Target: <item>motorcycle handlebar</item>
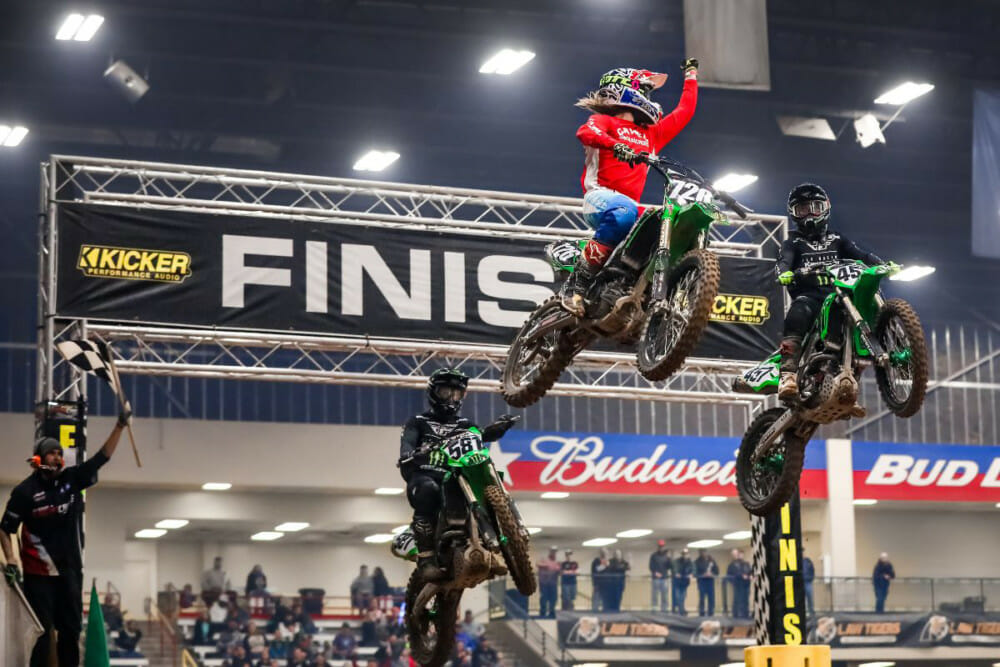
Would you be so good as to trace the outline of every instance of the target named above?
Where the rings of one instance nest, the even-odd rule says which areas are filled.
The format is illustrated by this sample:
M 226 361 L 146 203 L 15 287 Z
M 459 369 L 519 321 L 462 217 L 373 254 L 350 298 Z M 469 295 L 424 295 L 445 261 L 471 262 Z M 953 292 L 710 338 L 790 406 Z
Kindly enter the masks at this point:
M 718 191 L 697 172 L 681 163 L 646 152 L 642 152 L 637 155 L 640 160 L 652 167 L 668 181 L 672 180 L 666 169 L 671 166 L 677 168 L 696 180 L 713 194 L 713 196 L 727 206 L 742 219 L 746 219 L 753 210 L 741 204 L 729 193 Z

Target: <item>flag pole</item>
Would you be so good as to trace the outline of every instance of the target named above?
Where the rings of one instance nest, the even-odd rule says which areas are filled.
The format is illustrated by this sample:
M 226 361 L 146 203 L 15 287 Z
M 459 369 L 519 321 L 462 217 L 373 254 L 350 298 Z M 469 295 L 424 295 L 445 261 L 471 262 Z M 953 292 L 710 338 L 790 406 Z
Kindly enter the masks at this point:
M 122 409 L 126 409 L 126 400 L 123 393 L 123 389 L 117 368 L 112 355 L 109 350 L 108 359 L 117 389 L 117 395 Z M 127 423 L 126 427 L 137 466 L 141 468 L 142 466 L 141 462 L 134 439 L 131 423 Z

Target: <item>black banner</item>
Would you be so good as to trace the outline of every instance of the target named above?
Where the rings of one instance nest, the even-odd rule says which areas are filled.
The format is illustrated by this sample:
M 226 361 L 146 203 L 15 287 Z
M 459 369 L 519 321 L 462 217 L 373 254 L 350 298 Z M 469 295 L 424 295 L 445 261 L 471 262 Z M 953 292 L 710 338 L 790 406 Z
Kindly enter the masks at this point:
M 150 211 L 84 204 L 66 204 L 59 207 L 57 305 L 58 315 L 137 322 L 448 341 L 508 344 L 535 305 L 558 290 L 553 271 L 542 255 L 543 241 L 445 232 L 170 211 Z M 773 278 L 772 261 L 722 257 L 721 292 L 699 354 L 716 357 L 757 360 L 774 350 L 783 317 L 781 294 Z
M 636 649 L 673 649 L 689 646 L 751 646 L 755 644 L 752 621 L 720 617 L 702 618 L 660 613 L 609 613 L 577 611 L 573 612 L 559 611 L 556 616 L 560 644 L 570 650 L 581 648 Z M 802 644 L 828 644 L 834 647 L 864 647 L 871 646 L 926 647 L 1000 646 L 1000 613 L 868 613 L 835 612 L 819 614 L 809 620 Z
M 780 509 L 764 518 L 765 575 L 769 583 L 768 615 L 764 619 L 768 639 L 771 644 L 799 645 L 805 642 L 806 618 L 804 600 L 804 584 L 802 574 L 801 507 L 797 489 L 789 501 L 782 505 Z

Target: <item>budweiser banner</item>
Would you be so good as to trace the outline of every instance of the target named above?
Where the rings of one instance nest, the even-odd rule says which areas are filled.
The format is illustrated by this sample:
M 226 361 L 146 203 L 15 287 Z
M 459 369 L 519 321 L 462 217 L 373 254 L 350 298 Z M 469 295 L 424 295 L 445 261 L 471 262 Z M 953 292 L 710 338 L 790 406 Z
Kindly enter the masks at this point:
M 531 310 L 558 288 L 553 271 L 542 255 L 543 241 L 452 232 L 410 230 L 326 222 L 289 221 L 174 211 L 147 211 L 79 203 L 60 205 L 58 215 L 57 314 L 64 316 L 139 322 L 499 344 L 508 344 Z M 723 281 L 700 355 L 757 360 L 774 350 L 783 314 L 781 294 L 773 278 L 773 263 L 762 260 L 722 257 Z
M 602 613 L 557 611 L 557 626 L 560 643 L 569 650 L 598 648 L 625 649 L 639 649 L 674 648 L 692 646 L 729 646 L 742 647 L 755 645 L 751 620 L 723 617 L 701 618 L 659 613 L 628 612 L 624 613 Z
M 868 442 L 852 442 L 855 497 L 891 500 L 975 501 L 1000 502 L 1000 446 L 933 445 Z
M 506 471 L 511 488 L 518 491 L 570 491 L 592 493 L 699 496 L 706 495 L 736 496 L 735 477 L 735 455 L 740 443 L 738 438 L 669 436 L 626 434 L 515 431 L 506 433 L 501 443 L 494 444 L 493 460 Z M 808 447 L 800 486 L 803 497 L 827 498 L 825 441 L 812 441 Z

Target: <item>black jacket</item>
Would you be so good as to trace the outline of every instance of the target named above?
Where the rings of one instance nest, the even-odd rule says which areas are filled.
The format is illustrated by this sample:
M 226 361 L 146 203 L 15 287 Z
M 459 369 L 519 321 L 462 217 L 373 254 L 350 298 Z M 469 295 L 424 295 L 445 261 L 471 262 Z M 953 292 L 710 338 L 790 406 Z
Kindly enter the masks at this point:
M 815 266 L 833 264 L 845 259 L 852 260 L 859 260 L 869 265 L 882 264 L 883 260 L 875 254 L 863 250 L 850 240 L 836 232 L 828 232 L 816 240 L 810 240 L 797 231 L 792 231 L 782 244 L 775 272 L 779 275 L 785 272 L 811 268 Z M 815 280 L 797 278 L 788 288 L 792 298 L 809 292 L 828 291 L 833 289 L 820 287 Z
M 417 454 L 422 448 L 455 431 L 466 430 L 476 425 L 469 420 L 462 417 L 454 416 L 442 419 L 436 416 L 432 410 L 411 417 L 404 425 L 400 443 L 400 470 L 403 477 L 407 480 L 418 470 L 429 472 L 435 472 L 440 470 L 430 464 L 430 458 L 427 453 Z

